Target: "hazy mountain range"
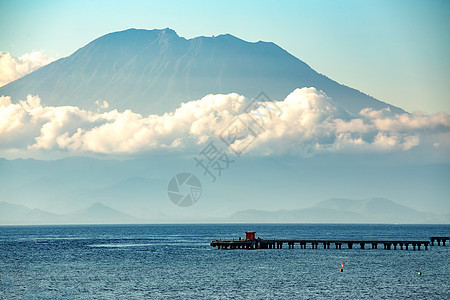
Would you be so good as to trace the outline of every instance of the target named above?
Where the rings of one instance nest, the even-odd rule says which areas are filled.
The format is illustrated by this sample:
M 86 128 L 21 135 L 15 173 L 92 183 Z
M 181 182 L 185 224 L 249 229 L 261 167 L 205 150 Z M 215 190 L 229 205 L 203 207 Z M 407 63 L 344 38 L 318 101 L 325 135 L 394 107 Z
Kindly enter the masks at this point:
M 383 198 L 374 198 L 362 200 L 355 200 L 340 198 L 334 198 L 323 201 L 309 208 L 293 210 L 279 210 L 275 211 L 249 210 L 240 211 L 233 214 L 230 219 L 234 221 L 243 222 L 277 222 L 328 223 L 326 222 L 335 223 L 450 223 L 450 214 L 444 215 L 439 215 L 432 213 L 421 212 L 406 206 L 398 204 L 390 200 Z
M 424 164 L 412 165 L 401 161 L 403 154 L 393 155 L 388 159 L 383 156 L 369 155 L 329 155 L 304 158 L 292 157 L 246 157 L 239 159 L 214 183 L 195 166 L 194 155 L 170 155 L 156 153 L 128 160 L 102 159 L 75 157 L 49 161 L 30 159 L 0 160 L 0 201 L 34 207 L 60 214 L 65 214 L 85 208 L 94 203 L 99 202 L 118 210 L 142 219 L 151 219 L 156 216 L 167 215 L 174 218 L 207 217 L 218 218 L 226 216 L 236 211 L 248 209 L 269 210 L 281 208 L 309 207 L 321 200 L 335 197 L 336 195 L 348 197 L 365 197 L 376 196 L 394 199 L 400 204 L 438 213 L 446 205 L 448 189 L 445 184 L 450 169 L 447 164 Z M 180 209 L 170 202 L 167 195 L 167 186 L 170 179 L 179 172 L 191 172 L 202 181 L 203 190 L 201 198 L 197 204 L 190 209 Z
M 136 218 L 108 207 L 100 203 L 95 203 L 84 209 L 78 210 L 72 213 L 66 214 L 58 214 L 52 213 L 38 209 L 31 209 L 25 206 L 13 204 L 6 202 L 0 202 L 0 225 L 23 225 L 46 224 L 111 224 L 134 223 L 141 221 Z
M 72 105 L 87 109 L 96 108 L 94 102 L 98 100 L 107 100 L 112 108 L 116 108 L 122 111 L 128 109 L 143 114 L 170 112 L 177 108 L 181 102 L 198 99 L 208 94 L 228 93 L 235 92 L 250 98 L 255 97 L 262 91 L 274 100 L 282 100 L 291 92 L 297 88 L 312 87 L 322 90 L 338 104 L 354 114 L 367 107 L 378 109 L 389 107 L 393 112 L 404 112 L 403 110 L 373 98 L 359 91 L 340 84 L 313 70 L 305 63 L 273 43 L 260 41 L 255 43 L 247 42 L 229 34 L 212 37 L 197 37 L 189 40 L 179 36 L 172 30 L 167 28 L 162 30 L 141 30 L 133 29 L 107 34 L 91 42 L 68 57 L 60 59 L 0 88 L 0 95 L 8 95 L 16 99 L 24 99 L 27 94 L 39 95 L 44 105 Z
M 335 198 L 323 201 L 312 207 L 303 209 L 270 211 L 256 210 L 247 210 L 239 211 L 229 216 L 224 216 L 220 218 L 183 219 L 184 222 L 215 222 L 269 223 L 273 222 L 290 223 L 407 223 L 450 223 L 450 214 L 442 215 L 420 212 L 409 207 L 403 206 L 384 198 L 375 198 L 363 200 L 355 200 L 339 198 Z M 86 208 L 67 214 L 56 214 L 36 209 L 31 209 L 22 205 L 17 205 L 6 202 L 0 202 L 0 225 L 47 224 L 115 224 L 144 223 L 179 222 L 180 220 L 159 216 L 153 219 L 140 219 L 116 210 L 100 203 L 95 203 Z

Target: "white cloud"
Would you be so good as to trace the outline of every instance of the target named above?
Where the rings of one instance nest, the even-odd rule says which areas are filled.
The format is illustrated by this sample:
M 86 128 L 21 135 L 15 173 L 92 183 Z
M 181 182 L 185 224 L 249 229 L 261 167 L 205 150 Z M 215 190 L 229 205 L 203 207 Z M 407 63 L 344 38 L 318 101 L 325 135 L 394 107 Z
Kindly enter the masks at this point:
M 80 154 L 85 153 L 130 154 L 163 149 L 184 150 L 199 152 L 210 138 L 219 136 L 228 130 L 233 122 L 239 119 L 241 134 L 231 147 L 247 146 L 246 151 L 255 155 L 286 154 L 303 156 L 327 152 L 382 152 L 405 151 L 421 146 L 447 151 L 449 146 L 447 139 L 450 133 L 450 116 L 443 113 L 428 115 L 421 113 L 396 115 L 387 110 L 376 111 L 369 109 L 363 109 L 358 117 L 352 117 L 340 110 L 329 97 L 313 88 L 296 89 L 283 101 L 256 103 L 250 111 L 246 110 L 251 101 L 237 94 L 219 95 L 208 95 L 201 99 L 181 104 L 174 112 L 146 117 L 128 110 L 121 112 L 114 110 L 101 113 L 83 110 L 73 106 L 43 107 L 38 96 L 28 96 L 26 100 L 12 103 L 10 97 L 0 97 L 0 154 L 24 151 L 53 151 Z M 104 109 L 108 108 L 107 102 L 98 101 L 97 105 Z M 257 135 L 256 139 L 246 128 L 252 129 Z
M 103 100 L 104 101 L 100 100 L 96 100 L 95 103 L 98 106 L 99 110 L 102 109 L 108 109 L 109 107 L 109 103 L 107 101 Z
M 6 53 L 0 52 L 0 87 L 5 85 L 32 72 L 41 67 L 55 60 L 54 59 L 47 57 L 43 52 L 39 51 L 35 51 L 30 53 L 25 54 L 18 58 L 12 56 L 7 51 Z

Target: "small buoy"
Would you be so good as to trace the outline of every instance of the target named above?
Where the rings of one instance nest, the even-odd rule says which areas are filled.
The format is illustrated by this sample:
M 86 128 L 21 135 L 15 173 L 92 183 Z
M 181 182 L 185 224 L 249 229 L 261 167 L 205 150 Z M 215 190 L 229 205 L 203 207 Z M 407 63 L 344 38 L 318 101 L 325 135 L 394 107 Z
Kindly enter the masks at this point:
M 343 272 L 343 263 L 341 263 L 340 273 L 341 272 Z
M 421 270 L 421 266 L 419 266 L 419 270 L 418 275 L 421 276 L 422 274 Z
M 418 275 L 421 276 L 423 274 L 420 272 L 418 272 Z

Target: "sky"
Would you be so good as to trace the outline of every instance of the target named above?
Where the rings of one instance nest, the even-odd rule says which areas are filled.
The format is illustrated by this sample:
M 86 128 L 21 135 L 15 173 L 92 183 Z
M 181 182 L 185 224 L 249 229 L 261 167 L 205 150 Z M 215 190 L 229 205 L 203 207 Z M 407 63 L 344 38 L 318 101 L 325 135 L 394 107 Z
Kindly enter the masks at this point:
M 356 88 L 381 100 L 403 108 L 410 112 L 419 110 L 427 113 L 450 112 L 449 92 L 450 62 L 448 54 L 450 50 L 450 1 L 401 1 L 397 0 L 361 1 L 146 1 L 20 1 L 0 1 L 0 51 L 18 57 L 37 50 L 42 51 L 49 57 L 58 58 L 67 56 L 94 39 L 110 32 L 133 28 L 151 29 L 168 27 L 173 29 L 181 36 L 188 38 L 229 33 L 248 41 L 272 41 L 308 64 L 317 71 L 343 84 Z
M 9 176 L 11 172 L 0 172 L 1 182 L 7 188 L 9 199 L 33 208 L 45 208 L 60 205 L 66 211 L 84 208 L 88 201 L 103 201 L 110 196 L 102 192 L 129 191 L 151 177 L 151 188 L 163 193 L 163 197 L 138 190 L 147 208 L 154 204 L 147 199 L 160 200 L 162 213 L 175 214 L 179 211 L 165 196 L 168 180 L 180 170 L 202 175 L 202 170 L 195 167 L 193 157 L 208 145 L 211 139 L 221 137 L 227 125 L 239 120 L 260 122 L 257 139 L 254 134 L 241 135 L 231 147 L 248 146 L 241 167 L 216 187 L 208 186 L 203 177 L 205 196 L 197 207 L 208 213 L 212 209 L 219 213 L 256 207 L 270 210 L 307 207 L 318 201 L 334 197 L 361 199 L 373 197 L 385 197 L 420 210 L 448 213 L 450 142 L 450 70 L 449 1 L 401 1 L 397 0 L 359 1 L 342 0 L 264 1 L 0 1 L 0 86 L 56 59 L 68 56 L 93 40 L 108 33 L 133 28 L 152 29 L 173 28 L 181 37 L 214 36 L 228 33 L 250 42 L 265 41 L 275 43 L 327 77 L 413 113 L 396 115 L 387 110 L 364 109 L 357 115 L 344 114 L 332 99 L 313 87 L 293 90 L 283 101 L 259 102 L 251 113 L 245 110 L 251 100 L 237 94 L 210 95 L 183 103 L 175 110 L 163 115 L 142 115 L 134 111 L 117 111 L 106 101 L 99 101 L 91 112 L 75 105 L 49 106 L 36 94 L 16 102 L 6 95 L 0 95 L 0 165 L 10 163 L 14 172 L 20 169 L 23 157 L 46 161 L 65 157 L 76 165 L 79 157 L 94 158 L 102 172 L 99 176 L 88 167 L 74 173 L 62 165 L 56 165 L 54 173 L 43 176 L 40 169 L 34 176 Z M 110 165 L 116 159 L 138 158 L 124 163 L 124 173 L 110 172 Z M 229 187 L 234 188 L 235 203 L 228 203 Z M 273 198 L 280 190 L 287 195 L 274 204 Z M 155 167 L 139 166 L 146 156 Z M 112 208 L 123 209 L 129 202 L 118 201 Z M 59 168 L 65 168 L 67 176 L 59 179 Z M 274 107 L 279 107 L 280 115 L 271 115 Z M 256 171 L 249 167 L 257 167 L 262 160 L 265 164 Z M 23 160 L 26 173 L 31 161 Z M 139 203 L 132 207 L 137 211 L 142 210 Z M 262 197 L 251 194 L 256 188 Z M 292 169 L 288 168 L 292 162 L 299 162 Z M 259 174 L 262 181 L 250 177 Z M 198 210 L 182 213 L 195 215 Z M 54 192 L 53 198 L 48 196 L 49 189 Z M 190 165 L 187 170 L 179 161 Z M 165 158 L 172 164 L 164 166 Z M 108 158 L 104 165 L 100 161 Z

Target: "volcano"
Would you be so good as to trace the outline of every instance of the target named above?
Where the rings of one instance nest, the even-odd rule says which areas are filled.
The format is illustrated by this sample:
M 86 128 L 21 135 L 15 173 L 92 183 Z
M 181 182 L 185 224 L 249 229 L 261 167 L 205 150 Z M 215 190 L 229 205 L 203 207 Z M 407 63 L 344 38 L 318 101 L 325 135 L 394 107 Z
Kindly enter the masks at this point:
M 291 92 L 297 88 L 314 87 L 324 92 L 340 106 L 353 114 L 357 114 L 362 109 L 368 107 L 375 109 L 389 108 L 393 113 L 405 113 L 402 109 L 378 100 L 355 89 L 342 85 L 315 71 L 306 64 L 272 42 L 247 42 L 229 34 L 212 37 L 199 37 L 188 39 L 178 36 L 175 31 L 168 28 L 160 30 L 149 30 L 133 29 L 107 34 L 94 40 L 71 55 L 60 59 L 0 88 L 0 95 L 11 96 L 15 100 L 24 99 L 27 94 L 40 95 L 43 104 L 52 106 L 71 105 L 90 110 L 98 108 L 94 102 L 106 100 L 112 108 L 122 111 L 128 109 L 144 115 L 157 114 L 173 111 L 183 102 L 199 99 L 208 94 L 225 94 L 234 92 L 250 98 L 255 97 L 262 91 L 273 100 L 282 100 Z

